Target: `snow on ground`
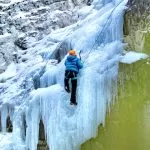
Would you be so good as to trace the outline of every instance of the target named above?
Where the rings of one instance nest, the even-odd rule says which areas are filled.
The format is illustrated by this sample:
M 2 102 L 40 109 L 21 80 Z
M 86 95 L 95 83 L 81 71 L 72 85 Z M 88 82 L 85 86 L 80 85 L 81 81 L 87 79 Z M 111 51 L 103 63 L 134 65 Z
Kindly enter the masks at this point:
M 16 74 L 16 69 L 17 69 L 15 64 L 13 63 L 9 65 L 7 69 L 4 73 L 0 74 L 0 82 L 4 81 L 2 82 L 4 82 L 9 79 L 15 76 Z
M 0 5 L 3 6 L 9 6 L 16 3 L 24 1 L 25 0 L 0 0 Z

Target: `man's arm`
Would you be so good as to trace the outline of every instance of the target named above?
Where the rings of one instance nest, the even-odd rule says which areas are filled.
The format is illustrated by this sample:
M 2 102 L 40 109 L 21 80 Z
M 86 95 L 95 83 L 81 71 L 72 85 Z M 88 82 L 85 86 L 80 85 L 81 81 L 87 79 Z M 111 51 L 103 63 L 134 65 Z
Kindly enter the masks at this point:
M 79 58 L 77 62 L 78 69 L 82 69 L 83 68 L 83 64 Z

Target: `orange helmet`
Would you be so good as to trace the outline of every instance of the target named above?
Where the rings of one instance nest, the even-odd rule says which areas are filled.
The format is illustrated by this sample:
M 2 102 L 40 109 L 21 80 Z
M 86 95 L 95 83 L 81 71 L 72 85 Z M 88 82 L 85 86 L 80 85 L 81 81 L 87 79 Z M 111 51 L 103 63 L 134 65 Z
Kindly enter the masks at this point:
M 76 51 L 74 50 L 70 50 L 69 53 L 69 55 L 76 55 Z

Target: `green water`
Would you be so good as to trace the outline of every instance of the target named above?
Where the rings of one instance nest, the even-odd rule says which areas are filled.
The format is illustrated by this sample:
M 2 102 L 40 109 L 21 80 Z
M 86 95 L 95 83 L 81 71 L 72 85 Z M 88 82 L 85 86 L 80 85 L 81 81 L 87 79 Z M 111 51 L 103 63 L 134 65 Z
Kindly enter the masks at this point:
M 145 65 L 140 65 L 144 63 L 142 61 L 136 63 L 132 65 L 120 65 L 120 76 L 121 80 L 119 81 L 124 81 L 124 86 L 120 86 L 118 93 L 118 98 L 113 107 L 112 105 L 111 112 L 107 115 L 106 120 L 105 127 L 100 126 L 99 129 L 97 138 L 91 139 L 82 145 L 82 150 L 150 150 L 150 65 L 144 64 Z

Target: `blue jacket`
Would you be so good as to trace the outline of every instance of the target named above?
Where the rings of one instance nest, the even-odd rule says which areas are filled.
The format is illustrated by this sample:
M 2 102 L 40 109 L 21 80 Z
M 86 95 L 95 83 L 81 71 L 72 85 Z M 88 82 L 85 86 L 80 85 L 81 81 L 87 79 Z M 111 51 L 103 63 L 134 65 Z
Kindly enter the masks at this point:
M 83 65 L 80 59 L 78 58 L 76 57 L 78 56 L 69 55 L 65 61 L 66 70 L 69 70 L 74 71 L 78 73 L 79 71 L 79 69 L 83 68 Z

